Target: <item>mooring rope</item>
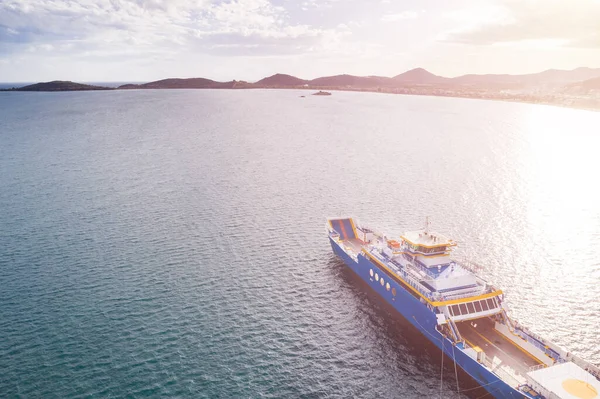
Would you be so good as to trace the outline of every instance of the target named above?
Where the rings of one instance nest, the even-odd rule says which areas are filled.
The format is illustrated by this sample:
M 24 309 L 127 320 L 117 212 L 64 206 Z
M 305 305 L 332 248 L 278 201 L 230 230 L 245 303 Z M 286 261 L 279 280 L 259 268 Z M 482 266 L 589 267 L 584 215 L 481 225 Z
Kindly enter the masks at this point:
M 452 347 L 452 351 L 454 364 L 455 374 L 456 383 L 457 389 L 457 391 L 460 395 L 459 380 L 458 382 L 457 369 L 455 356 L 454 349 L 455 344 L 453 344 Z
M 442 343 L 441 362 L 440 381 L 440 399 L 443 399 L 442 393 L 443 385 L 443 372 L 444 354 L 444 341 L 442 338 Z

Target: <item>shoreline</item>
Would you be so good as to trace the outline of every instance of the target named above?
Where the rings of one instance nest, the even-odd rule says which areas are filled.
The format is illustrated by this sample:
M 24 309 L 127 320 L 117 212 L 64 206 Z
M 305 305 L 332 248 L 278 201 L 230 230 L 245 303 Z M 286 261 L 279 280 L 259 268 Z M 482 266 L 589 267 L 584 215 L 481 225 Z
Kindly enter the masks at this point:
M 418 96 L 438 97 L 459 98 L 477 100 L 483 100 L 504 102 L 530 104 L 539 105 L 554 106 L 564 108 L 600 112 L 600 96 L 598 99 L 588 98 L 577 98 L 578 100 L 594 102 L 592 106 L 586 106 L 582 104 L 566 104 L 559 101 L 568 99 L 566 98 L 556 98 L 555 101 L 545 101 L 539 97 L 530 99 L 506 96 L 508 97 L 495 96 L 491 94 L 487 96 L 467 95 L 460 95 L 460 93 L 450 93 L 440 94 L 424 92 L 410 92 L 388 91 L 373 89 L 347 88 L 332 88 L 334 87 L 320 88 L 310 87 L 306 88 L 264 87 L 260 89 L 281 89 L 320 90 L 342 91 L 363 92 L 383 94 Z
M 442 88 L 435 88 L 413 87 L 386 89 L 387 88 L 361 88 L 345 87 L 323 86 L 292 86 L 288 87 L 282 86 L 251 86 L 241 85 L 237 87 L 225 88 L 215 88 L 211 87 L 203 88 L 142 88 L 118 88 L 94 89 L 59 90 L 30 90 L 8 89 L 0 89 L 0 92 L 24 92 L 28 93 L 37 92 L 53 93 L 62 92 L 103 91 L 150 90 L 247 90 L 255 89 L 272 90 L 292 90 L 313 91 L 317 90 L 351 92 L 362 92 L 384 94 L 437 97 L 460 98 L 476 100 L 484 100 L 517 103 L 543 105 L 597 112 L 600 112 L 600 98 L 580 97 L 570 98 L 568 97 L 552 96 L 550 100 L 538 95 L 523 95 L 529 98 L 520 98 L 516 96 L 508 94 L 483 92 L 479 93 L 468 92 L 463 94 L 448 90 L 442 93 L 431 92 L 437 90 L 446 90 Z M 564 103 L 569 100 L 581 103 Z M 592 103 L 590 105 L 582 103 Z

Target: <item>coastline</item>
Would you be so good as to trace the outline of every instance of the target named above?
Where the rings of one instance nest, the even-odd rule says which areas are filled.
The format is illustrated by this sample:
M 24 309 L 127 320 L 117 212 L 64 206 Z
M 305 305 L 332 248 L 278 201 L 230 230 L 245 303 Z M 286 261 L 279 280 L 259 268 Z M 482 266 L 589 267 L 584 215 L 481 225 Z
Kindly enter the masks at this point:
M 509 102 L 543 105 L 582 110 L 600 112 L 600 97 L 573 97 L 554 95 L 540 95 L 508 93 L 501 93 L 490 91 L 467 91 L 463 93 L 453 90 L 438 87 L 420 86 L 400 88 L 369 88 L 326 86 L 266 86 L 250 84 L 243 84 L 230 87 L 210 87 L 202 88 L 198 87 L 164 88 L 157 87 L 113 88 L 95 88 L 91 89 L 81 88 L 74 90 L 32 90 L 8 89 L 0 89 L 0 92 L 49 92 L 53 93 L 62 92 L 139 90 L 159 90 L 172 89 L 177 90 L 181 89 L 196 90 L 242 90 L 253 89 L 319 91 L 344 91 L 402 95 L 460 98 Z
M 553 106 L 572 109 L 600 112 L 600 98 L 585 98 L 553 97 L 552 100 L 546 99 L 542 96 L 524 95 L 523 97 L 503 95 L 499 93 L 486 93 L 486 95 L 474 95 L 470 93 L 463 94 L 454 92 L 440 93 L 430 92 L 426 90 L 412 90 L 408 91 L 400 90 L 387 90 L 355 88 L 323 87 L 255 87 L 262 89 L 290 89 L 313 90 L 345 91 L 378 93 L 384 94 L 407 95 L 438 97 L 461 98 L 479 100 L 485 100 L 507 102 Z M 567 100 L 579 100 L 581 103 L 566 103 Z M 582 102 L 589 102 L 590 104 L 582 104 Z

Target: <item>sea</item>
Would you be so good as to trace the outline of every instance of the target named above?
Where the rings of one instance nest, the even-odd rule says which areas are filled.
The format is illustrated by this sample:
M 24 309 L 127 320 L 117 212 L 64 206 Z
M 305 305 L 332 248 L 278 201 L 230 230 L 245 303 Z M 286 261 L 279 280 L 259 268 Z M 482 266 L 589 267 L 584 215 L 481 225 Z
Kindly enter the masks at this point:
M 302 90 L 130 90 L 104 92 L 0 93 L 0 398 L 478 398 L 488 395 L 469 378 L 356 277 L 332 253 L 325 231 L 326 217 L 349 215 L 392 236 L 423 227 L 428 216 L 433 229 L 458 241 L 455 257 L 479 264 L 479 273 L 505 291 L 512 316 L 535 332 L 600 365 L 600 155 L 600 113 L 539 105 L 466 99 L 333 91 L 333 96 L 313 96 Z

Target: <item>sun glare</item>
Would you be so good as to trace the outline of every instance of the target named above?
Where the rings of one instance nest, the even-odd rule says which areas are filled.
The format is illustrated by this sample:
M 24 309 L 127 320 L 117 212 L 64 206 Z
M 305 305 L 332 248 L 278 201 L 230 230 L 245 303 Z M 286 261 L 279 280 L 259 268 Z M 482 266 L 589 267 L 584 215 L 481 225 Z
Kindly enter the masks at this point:
M 597 183 L 596 173 L 600 168 L 600 159 L 597 152 L 600 147 L 600 136 L 593 126 L 600 126 L 600 115 L 593 112 L 545 107 L 531 107 L 526 119 L 524 135 L 526 146 L 522 155 L 523 167 L 522 174 L 527 186 L 528 209 L 526 210 L 533 235 L 540 237 L 563 250 L 553 252 L 562 253 L 572 257 L 575 251 L 589 252 L 590 239 L 600 226 L 600 187 Z

